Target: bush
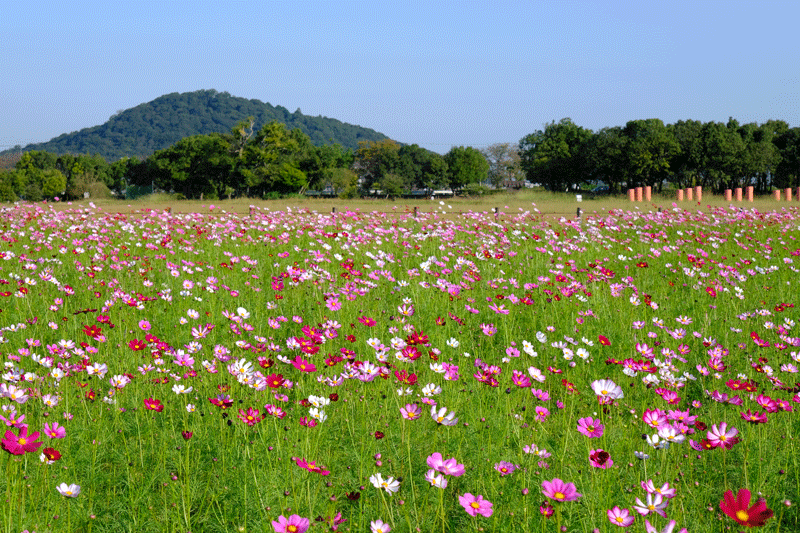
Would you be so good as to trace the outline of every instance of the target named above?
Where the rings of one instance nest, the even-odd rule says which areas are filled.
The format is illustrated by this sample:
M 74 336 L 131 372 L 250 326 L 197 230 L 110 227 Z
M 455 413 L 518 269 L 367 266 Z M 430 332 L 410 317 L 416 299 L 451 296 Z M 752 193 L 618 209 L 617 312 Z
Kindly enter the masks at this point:
M 467 196 L 484 196 L 489 194 L 493 191 L 486 186 L 478 183 L 471 183 L 464 186 L 461 190 L 461 194 Z

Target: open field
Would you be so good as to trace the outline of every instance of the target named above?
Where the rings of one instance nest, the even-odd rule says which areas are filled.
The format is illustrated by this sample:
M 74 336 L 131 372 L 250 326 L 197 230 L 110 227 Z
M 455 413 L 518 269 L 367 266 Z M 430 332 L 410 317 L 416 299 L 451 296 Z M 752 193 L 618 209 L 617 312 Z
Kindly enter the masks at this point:
M 738 207 L 710 198 L 674 207 L 671 200 L 638 205 L 613 198 L 582 201 L 525 192 L 503 197 L 416 202 L 348 201 L 74 203 L 7 206 L 0 211 L 0 321 L 5 365 L 0 395 L 5 434 L 2 440 L 0 532 L 82 532 L 349 531 L 672 531 L 706 532 L 751 525 L 770 532 L 798 530 L 800 366 L 797 258 L 800 254 L 800 212 L 789 205 L 763 200 Z

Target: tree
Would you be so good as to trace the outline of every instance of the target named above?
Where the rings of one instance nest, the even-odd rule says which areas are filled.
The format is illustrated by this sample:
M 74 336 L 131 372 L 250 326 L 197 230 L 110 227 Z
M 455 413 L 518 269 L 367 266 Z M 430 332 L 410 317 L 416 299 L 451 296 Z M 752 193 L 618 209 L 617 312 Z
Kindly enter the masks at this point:
M 601 182 L 607 185 L 611 191 L 619 192 L 621 183 L 628 181 L 626 154 L 628 139 L 623 133 L 621 127 L 604 128 L 593 134 L 583 143 L 580 151 L 579 160 L 583 167 L 582 173 L 587 179 L 596 183 Z
M 387 174 L 395 172 L 398 166 L 400 146 L 397 142 L 390 139 L 376 141 L 361 141 L 355 153 L 354 169 L 360 179 L 362 189 L 369 190 Z
M 727 188 L 732 184 L 731 180 L 740 176 L 742 172 L 742 162 L 741 155 L 744 150 L 744 143 L 738 131 L 738 123 L 730 119 L 728 124 L 709 122 L 703 125 L 702 134 L 704 149 L 703 161 L 698 173 L 700 180 L 700 185 L 718 192 Z
M 626 153 L 628 162 L 627 168 L 631 181 L 627 187 L 658 185 L 660 191 L 662 183 L 669 175 L 670 161 L 680 150 L 680 146 L 660 119 L 630 120 L 622 131 L 628 140 Z
M 592 132 L 574 124 L 570 118 L 563 118 L 558 123 L 554 121 L 545 126 L 545 130 L 539 130 L 523 138 L 519 143 L 520 165 L 530 182 L 543 184 L 549 191 L 563 191 L 582 181 L 582 171 L 584 166 L 579 157 L 583 144 L 591 137 Z
M 152 165 L 160 172 L 150 178 L 162 189 L 180 191 L 186 198 L 196 198 L 202 196 L 210 198 L 217 198 L 221 196 L 230 183 L 235 162 L 230 152 L 228 140 L 221 134 L 187 136 L 171 147 L 157 152 L 150 158 Z
M 703 126 L 702 122 L 693 120 L 686 120 L 667 126 L 680 149 L 672 155 L 670 162 L 671 178 L 676 188 L 681 189 L 695 185 L 699 171 L 702 167 L 704 157 Z
M 521 181 L 525 178 L 520 166 L 520 158 L 518 147 L 511 143 L 498 143 L 489 146 L 481 150 L 481 152 L 489 164 L 488 178 L 494 186 L 500 186 L 503 181 Z
M 468 184 L 475 183 L 481 183 L 487 179 L 489 168 L 489 164 L 480 151 L 474 148 L 461 146 L 452 148 L 443 158 L 447 164 L 449 180 L 449 184 L 452 189 L 459 189 Z
M 299 168 L 301 160 L 307 155 L 311 148 L 309 137 L 297 129 L 289 131 L 285 124 L 273 121 L 263 127 L 244 150 L 240 171 L 250 192 L 260 196 L 273 191 L 283 194 L 297 192 L 308 185 L 306 174 Z
M 780 161 L 776 167 L 775 176 L 775 184 L 779 187 L 795 187 L 800 186 L 800 127 L 796 127 L 787 130 L 775 139 L 775 143 L 780 155 Z

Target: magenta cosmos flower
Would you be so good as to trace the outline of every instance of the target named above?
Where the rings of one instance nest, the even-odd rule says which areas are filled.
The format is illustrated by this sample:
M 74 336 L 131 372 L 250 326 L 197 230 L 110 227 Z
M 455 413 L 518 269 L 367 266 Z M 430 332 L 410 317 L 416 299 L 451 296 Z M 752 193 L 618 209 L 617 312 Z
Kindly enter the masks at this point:
M 551 481 L 543 481 L 542 484 L 543 489 L 542 493 L 548 498 L 562 502 L 575 500 L 583 495 L 577 493 L 575 485 L 571 483 L 566 483 L 560 479 L 555 478 Z
M 309 527 L 310 523 L 309 519 L 301 517 L 295 514 L 290 516 L 287 520 L 283 515 L 279 516 L 278 521 L 272 521 L 272 525 L 276 533 L 304 533 Z
M 27 452 L 34 452 L 44 443 L 40 442 L 35 442 L 41 433 L 35 432 L 29 435 L 27 426 L 19 429 L 19 434 L 15 435 L 12 430 L 7 430 L 4 437 L 0 443 L 5 450 L 14 455 L 22 455 Z
M 492 503 L 484 499 L 482 495 L 474 496 L 470 493 L 466 493 L 462 496 L 459 496 L 459 502 L 466 511 L 469 514 L 474 517 L 480 514 L 485 517 L 489 517 L 493 514 Z
M 586 436 L 592 438 L 597 438 L 603 436 L 604 427 L 599 419 L 594 419 L 591 417 L 586 417 L 578 420 L 577 425 L 577 430 Z

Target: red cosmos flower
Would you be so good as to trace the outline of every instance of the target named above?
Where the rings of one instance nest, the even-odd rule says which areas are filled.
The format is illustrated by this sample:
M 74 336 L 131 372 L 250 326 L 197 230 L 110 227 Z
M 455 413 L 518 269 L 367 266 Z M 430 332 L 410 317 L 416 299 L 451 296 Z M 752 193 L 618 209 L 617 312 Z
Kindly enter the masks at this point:
M 83 328 L 83 332 L 88 336 L 95 338 L 100 335 L 102 331 L 101 328 L 95 325 L 84 325 Z
M 712 297 L 716 297 L 717 294 L 715 289 L 712 287 L 710 286 L 705 288 L 706 293 Z
M 264 357 L 265 356 L 260 356 L 257 358 L 260 366 L 265 369 L 272 367 L 274 365 L 274 361 L 272 359 Z
M 398 381 L 401 383 L 411 386 L 415 385 L 417 382 L 417 376 L 413 373 L 409 373 L 405 370 L 395 370 L 394 374 Z
M 281 387 L 284 383 L 284 377 L 280 374 L 272 374 L 266 377 L 266 381 L 268 388 L 277 388 Z
M 42 452 L 45 457 L 46 457 L 47 461 L 55 461 L 59 460 L 62 456 L 58 451 L 52 448 L 44 448 Z
M 373 327 L 376 323 L 374 319 L 364 316 L 358 318 L 358 321 L 362 324 L 368 327 Z
M 162 412 L 164 408 L 160 401 L 160 400 L 149 398 L 144 400 L 145 407 L 149 410 L 153 410 L 158 412 Z
M 193 432 L 189 431 L 182 431 L 181 434 L 184 440 L 188 440 L 192 438 L 193 434 Z
M 19 429 L 19 434 L 15 435 L 12 430 L 8 429 L 0 443 L 5 450 L 14 455 L 22 455 L 27 452 L 34 452 L 44 443 L 40 442 L 35 442 L 41 433 L 35 432 L 29 435 L 27 426 Z
M 720 509 L 727 515 L 741 525 L 749 527 L 760 527 L 765 525 L 766 521 L 773 516 L 773 511 L 767 508 L 766 502 L 764 498 L 760 498 L 754 505 L 749 507 L 751 496 L 750 490 L 742 487 L 734 499 L 732 491 L 728 490 L 724 495 L 724 500 L 720 501 Z
M 209 401 L 216 406 L 222 409 L 227 409 L 233 405 L 233 400 L 226 394 L 221 394 L 213 398 L 209 398 Z
M 612 345 L 608 338 L 602 335 L 598 335 L 598 339 L 601 345 L 608 346 Z
M 146 348 L 147 344 L 143 341 L 136 339 L 132 339 L 128 344 L 129 348 L 135 351 L 140 351 Z
M 418 345 L 429 345 L 429 337 L 421 330 L 418 332 L 414 331 L 407 337 L 406 341 L 407 345 L 411 346 Z
M 330 473 L 330 471 L 323 468 L 314 461 L 306 461 L 305 458 L 295 458 L 295 461 L 298 466 L 311 472 L 319 473 L 324 476 L 328 476 Z

